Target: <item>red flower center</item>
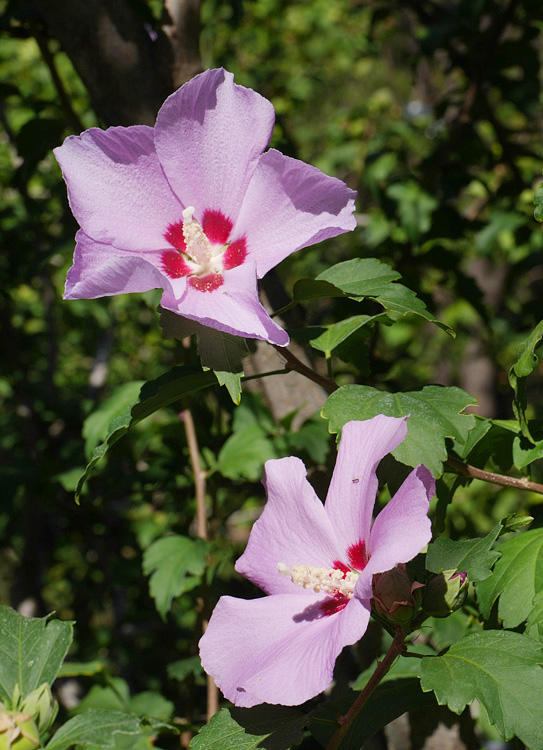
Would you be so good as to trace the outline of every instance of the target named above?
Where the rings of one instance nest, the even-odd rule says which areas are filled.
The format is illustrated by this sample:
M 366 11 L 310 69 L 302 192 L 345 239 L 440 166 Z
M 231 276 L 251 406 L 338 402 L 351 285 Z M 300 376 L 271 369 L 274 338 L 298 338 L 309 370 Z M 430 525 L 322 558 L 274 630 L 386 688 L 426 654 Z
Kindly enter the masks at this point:
M 183 212 L 183 220 L 170 224 L 164 234 L 165 240 L 176 249 L 163 251 L 161 258 L 162 271 L 170 278 L 189 277 L 189 285 L 200 292 L 213 292 L 223 284 L 223 273 L 242 264 L 247 256 L 246 238 L 242 236 L 230 241 L 233 222 L 219 210 L 206 209 L 203 214 L 201 225 L 192 219 L 193 210 L 191 206 Z

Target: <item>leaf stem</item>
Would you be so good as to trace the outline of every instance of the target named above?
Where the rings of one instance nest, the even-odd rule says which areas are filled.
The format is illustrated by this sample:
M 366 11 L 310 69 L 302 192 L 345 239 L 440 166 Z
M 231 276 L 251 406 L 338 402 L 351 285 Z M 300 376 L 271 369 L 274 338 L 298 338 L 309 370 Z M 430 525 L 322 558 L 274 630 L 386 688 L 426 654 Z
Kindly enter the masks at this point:
M 352 723 L 369 699 L 383 678 L 389 671 L 397 657 L 406 651 L 406 647 L 403 642 L 405 637 L 405 632 L 403 626 L 399 624 L 396 628 L 395 636 L 390 646 L 388 651 L 381 662 L 378 662 L 376 669 L 368 682 L 347 713 L 337 719 L 338 728 L 335 731 L 327 747 L 327 750 L 337 750 L 340 746 L 343 737 Z
M 449 455 L 446 463 L 453 471 L 462 476 L 477 479 L 502 486 L 511 487 L 526 491 L 530 491 L 543 494 L 543 484 L 537 483 L 525 478 L 516 478 L 498 474 L 480 469 L 469 464 L 465 464 L 461 461 Z
M 195 482 L 195 489 L 197 509 L 196 517 L 197 525 L 197 535 L 206 542 L 208 538 L 206 495 L 206 473 L 202 468 L 200 460 L 198 443 L 192 414 L 190 409 L 186 408 L 181 413 L 184 425 Z M 207 722 L 218 710 L 218 689 L 212 677 L 207 674 Z M 202 610 L 203 614 L 202 625 L 202 635 L 206 631 L 208 620 L 208 595 L 206 579 L 207 570 L 202 579 Z
M 322 376 L 317 373 L 311 368 L 298 359 L 289 349 L 272 344 L 276 350 L 286 361 L 286 369 L 295 371 L 311 380 L 322 387 L 330 394 L 340 387 L 330 378 Z

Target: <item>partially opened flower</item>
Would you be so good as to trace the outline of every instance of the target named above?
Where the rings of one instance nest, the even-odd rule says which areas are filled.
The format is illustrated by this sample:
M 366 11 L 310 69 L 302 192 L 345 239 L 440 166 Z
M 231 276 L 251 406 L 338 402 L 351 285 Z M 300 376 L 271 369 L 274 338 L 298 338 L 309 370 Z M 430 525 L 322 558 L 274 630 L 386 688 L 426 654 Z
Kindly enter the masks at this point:
M 247 548 L 235 568 L 269 595 L 248 601 L 227 596 L 220 598 L 200 643 L 201 662 L 228 699 L 240 706 L 249 707 L 262 702 L 298 705 L 319 693 L 331 683 L 335 661 L 343 648 L 358 641 L 366 631 L 370 614 L 373 576 L 412 559 L 430 541 L 429 500 L 434 492 L 434 478 L 422 464 L 415 468 L 372 524 L 372 514 L 378 486 L 375 470 L 380 460 L 406 437 L 406 420 L 381 415 L 364 422 L 349 422 L 344 426 L 336 464 L 325 505 L 321 503 L 307 480 L 304 464 L 295 456 L 266 462 L 264 482 L 267 492 L 267 505 L 252 529 Z
M 222 331 L 287 345 L 289 335 L 268 317 L 258 298 L 257 279 L 294 251 L 354 228 L 354 193 L 337 179 L 326 176 L 317 169 L 272 149 L 266 152 L 275 122 L 272 104 L 252 90 L 234 84 L 232 74 L 218 68 L 201 73 L 168 98 L 160 110 L 155 127 L 139 126 L 90 129 L 78 136 L 70 136 L 55 152 L 67 184 L 70 206 L 82 229 L 78 232 L 74 263 L 68 274 L 64 298 L 88 298 L 163 288 L 162 307 Z

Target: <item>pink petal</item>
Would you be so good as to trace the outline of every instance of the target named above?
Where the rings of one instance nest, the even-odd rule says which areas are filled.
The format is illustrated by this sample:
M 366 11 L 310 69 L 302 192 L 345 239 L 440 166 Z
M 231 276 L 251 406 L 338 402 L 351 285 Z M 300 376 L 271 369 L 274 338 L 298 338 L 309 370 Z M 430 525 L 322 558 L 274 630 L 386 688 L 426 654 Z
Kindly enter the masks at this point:
M 155 288 L 169 287 L 169 283 L 156 267 L 145 257 L 126 251 L 119 250 L 108 245 L 96 242 L 80 230 L 76 236 L 76 246 L 73 265 L 68 272 L 64 297 L 66 299 L 93 298 L 131 292 L 143 292 Z
M 302 564 L 330 568 L 341 551 L 323 505 L 306 478 L 306 470 L 302 461 L 294 457 L 266 461 L 263 482 L 267 491 L 267 501 L 263 513 L 253 526 L 245 552 L 236 562 L 236 570 L 269 594 L 298 593 L 298 587 L 287 577 L 279 574 L 278 563 L 283 563 L 289 567 Z M 314 591 L 299 589 L 300 595 L 314 595 Z
M 207 71 L 195 77 L 167 99 L 159 112 L 155 129 L 155 142 L 158 155 L 171 186 L 185 206 L 193 205 L 200 217 L 204 210 L 219 210 L 232 221 L 236 219 L 246 190 L 260 155 L 269 143 L 274 124 L 274 112 L 272 104 L 252 90 L 234 84 L 232 74 L 220 69 Z
M 105 131 L 95 128 L 86 131 L 79 136 L 69 136 L 61 147 L 54 150 L 67 184 L 69 200 L 73 214 L 87 235 L 98 241 L 127 250 L 155 250 L 168 247 L 164 235 L 171 223 L 179 220 L 183 209 L 169 186 L 154 149 L 153 129 L 145 126 L 113 127 Z
M 368 543 L 371 521 L 378 485 L 375 471 L 380 460 L 398 445 L 406 437 L 407 429 L 405 418 L 396 418 L 379 415 L 369 420 L 348 422 L 343 427 L 336 463 L 325 504 L 325 508 L 345 552 L 351 547 L 359 548 L 362 542 Z
M 389 570 L 399 563 L 405 563 L 412 559 L 427 545 L 431 538 L 431 523 L 428 517 L 429 503 L 435 492 L 435 480 L 427 468 L 420 465 L 410 473 L 394 496 L 376 518 L 371 529 L 369 543 L 370 561 L 357 583 L 356 594 L 364 598 L 371 590 L 371 578 L 373 574 Z
M 207 629 L 200 642 L 200 653 L 203 667 L 213 678 L 227 699 L 239 706 L 249 707 L 261 703 L 298 705 L 318 694 L 331 683 L 336 659 L 344 647 L 358 641 L 366 630 L 369 618 L 368 604 L 353 598 L 342 611 L 330 616 L 325 615 L 319 603 L 325 601 L 319 594 L 309 598 L 301 594 L 272 596 L 247 601 L 230 597 L 222 597 L 214 610 Z
M 233 231 L 233 238 L 245 235 L 250 258 L 256 261 L 259 278 L 294 251 L 355 228 L 356 222 L 353 215 L 355 193 L 338 179 L 327 176 L 314 167 L 286 156 L 273 149 L 263 155 L 248 187 L 239 216 Z
M 204 325 L 236 335 L 266 340 L 281 346 L 287 345 L 289 341 L 288 334 L 273 322 L 259 301 L 258 296 L 255 268 L 253 263 L 245 263 L 240 266 L 224 273 L 222 285 L 208 291 L 201 291 L 186 283 L 186 279 L 175 279 L 186 284 L 185 291 L 182 296 L 167 294 L 163 296 L 161 303 L 163 307 L 190 319 L 196 320 Z

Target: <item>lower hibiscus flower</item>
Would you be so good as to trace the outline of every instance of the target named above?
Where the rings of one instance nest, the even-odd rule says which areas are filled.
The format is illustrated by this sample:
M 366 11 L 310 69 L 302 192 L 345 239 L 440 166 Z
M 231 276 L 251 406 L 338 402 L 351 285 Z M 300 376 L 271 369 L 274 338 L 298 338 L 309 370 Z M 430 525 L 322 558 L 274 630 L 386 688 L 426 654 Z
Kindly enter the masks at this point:
M 406 419 L 381 416 L 362 422 L 349 422 L 344 426 L 336 464 L 324 506 L 307 480 L 304 464 L 295 456 L 266 462 L 264 481 L 268 502 L 251 532 L 246 551 L 237 562 L 235 569 L 269 595 L 249 601 L 227 596 L 220 598 L 200 643 L 201 662 L 226 697 L 238 706 L 248 707 L 261 703 L 297 705 L 318 694 L 330 684 L 336 659 L 344 647 L 358 641 L 365 632 L 370 618 L 373 574 L 385 572 L 417 555 L 430 539 L 429 501 L 434 493 L 434 479 L 423 464 L 413 470 L 388 504 L 372 523 L 372 516 L 378 485 L 376 470 L 379 461 L 407 436 Z

